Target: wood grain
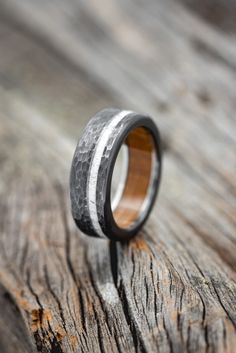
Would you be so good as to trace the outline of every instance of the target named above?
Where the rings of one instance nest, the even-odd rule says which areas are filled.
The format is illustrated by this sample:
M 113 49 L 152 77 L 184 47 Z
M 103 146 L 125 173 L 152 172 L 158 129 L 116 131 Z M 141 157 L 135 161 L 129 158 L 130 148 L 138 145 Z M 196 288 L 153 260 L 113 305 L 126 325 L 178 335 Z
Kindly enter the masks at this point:
M 236 44 L 233 1 L 213 0 L 205 2 L 191 1 L 113 1 L 43 2 L 0 0 L 0 162 L 1 166 L 0 191 L 0 352 L 7 352 L 155 352 L 236 352 L 236 195 L 235 191 L 236 155 L 235 119 L 236 85 Z M 164 142 L 165 152 L 162 184 L 159 198 L 148 224 L 138 236 L 128 244 L 116 244 L 88 238 L 78 232 L 71 219 L 68 192 L 68 175 L 76 140 L 89 117 L 97 110 L 110 105 L 151 113 L 160 127 Z M 220 9 L 220 15 L 209 13 L 209 6 Z
M 129 158 L 127 174 L 122 196 L 113 212 L 114 219 L 118 226 L 122 228 L 129 228 L 136 221 L 137 221 L 143 211 L 142 208 L 146 201 L 146 197 L 150 197 L 149 189 L 153 182 L 152 177 L 153 170 L 159 167 L 156 162 L 158 157 L 157 153 L 161 152 L 156 150 L 154 140 L 150 132 L 142 127 L 138 127 L 131 131 L 126 138 L 124 142 L 128 149 L 128 158 Z M 119 164 L 119 161 L 115 162 Z

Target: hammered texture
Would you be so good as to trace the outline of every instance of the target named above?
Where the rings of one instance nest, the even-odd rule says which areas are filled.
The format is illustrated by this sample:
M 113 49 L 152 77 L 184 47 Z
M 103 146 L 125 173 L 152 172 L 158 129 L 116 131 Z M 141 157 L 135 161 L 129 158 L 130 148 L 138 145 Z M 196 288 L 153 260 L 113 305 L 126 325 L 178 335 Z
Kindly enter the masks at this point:
M 80 230 L 87 234 L 87 235 L 98 236 L 93 228 L 90 217 L 88 207 L 87 184 L 91 162 L 97 142 L 100 136 L 101 132 L 113 116 L 119 112 L 119 109 L 106 109 L 99 112 L 91 119 L 85 128 L 76 148 L 72 163 L 70 178 L 70 194 L 71 198 L 72 214 L 75 221 Z M 101 209 L 100 205 L 98 209 Z

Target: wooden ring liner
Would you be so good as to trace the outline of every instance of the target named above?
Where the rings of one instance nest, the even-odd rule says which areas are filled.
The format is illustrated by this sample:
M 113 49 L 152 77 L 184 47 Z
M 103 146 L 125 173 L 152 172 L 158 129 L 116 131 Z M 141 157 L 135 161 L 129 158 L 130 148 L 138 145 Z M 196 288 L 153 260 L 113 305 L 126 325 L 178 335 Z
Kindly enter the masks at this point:
M 155 151 L 155 146 L 153 138 L 150 132 L 146 129 L 142 127 L 138 127 L 131 131 L 124 142 L 128 147 L 128 151 L 129 161 L 126 182 L 121 199 L 113 213 L 114 220 L 120 228 L 128 228 L 138 219 L 147 196 L 150 183 L 153 165 L 153 154 Z

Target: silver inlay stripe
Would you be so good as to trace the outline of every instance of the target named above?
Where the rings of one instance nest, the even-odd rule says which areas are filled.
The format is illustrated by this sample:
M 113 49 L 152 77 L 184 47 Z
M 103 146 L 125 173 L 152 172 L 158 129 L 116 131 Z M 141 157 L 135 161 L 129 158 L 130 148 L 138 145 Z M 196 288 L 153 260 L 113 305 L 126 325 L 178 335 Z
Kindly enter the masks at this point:
M 93 227 L 98 235 L 103 238 L 107 238 L 103 232 L 99 223 L 98 219 L 96 198 L 96 194 L 98 173 L 102 158 L 109 139 L 114 129 L 119 123 L 122 120 L 128 115 L 133 112 L 124 110 L 114 116 L 110 121 L 108 125 L 106 125 L 102 131 L 97 144 L 93 157 L 91 164 L 90 172 L 87 185 L 88 189 L 88 204 L 90 217 Z

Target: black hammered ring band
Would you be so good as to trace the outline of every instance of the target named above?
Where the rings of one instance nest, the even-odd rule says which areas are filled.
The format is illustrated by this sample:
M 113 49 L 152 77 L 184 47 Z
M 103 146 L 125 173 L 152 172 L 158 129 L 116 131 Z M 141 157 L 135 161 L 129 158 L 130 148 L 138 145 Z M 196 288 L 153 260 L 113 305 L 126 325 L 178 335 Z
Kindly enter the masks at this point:
M 132 238 L 141 228 L 147 219 L 152 208 L 159 188 L 161 172 L 161 149 L 159 132 L 153 120 L 147 116 L 128 111 L 109 108 L 98 112 L 88 123 L 80 139 L 75 152 L 72 163 L 70 181 L 70 190 L 72 210 L 72 214 L 78 228 L 87 235 L 115 240 L 126 240 Z M 124 147 L 127 158 L 125 158 L 126 170 L 122 172 L 121 168 L 117 187 L 117 191 L 112 199 L 111 187 L 113 178 L 113 172 L 119 151 Z

